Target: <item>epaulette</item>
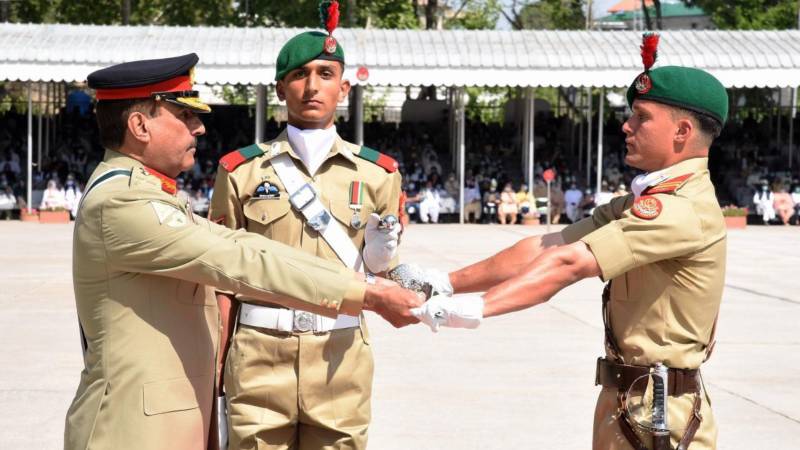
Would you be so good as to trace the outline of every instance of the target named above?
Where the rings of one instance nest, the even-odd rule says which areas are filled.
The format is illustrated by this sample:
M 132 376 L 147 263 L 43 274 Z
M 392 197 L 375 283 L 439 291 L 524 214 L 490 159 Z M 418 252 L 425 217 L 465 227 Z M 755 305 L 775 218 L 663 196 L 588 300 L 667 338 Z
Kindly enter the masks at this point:
M 694 174 L 690 173 L 675 177 L 667 180 L 654 186 L 652 186 L 644 191 L 642 194 L 673 193 L 683 185 L 683 184 Z
M 366 146 L 361 146 L 356 155 L 361 158 L 369 161 L 381 167 L 389 173 L 393 173 L 397 171 L 399 167 L 397 161 L 390 157 Z
M 235 170 L 238 166 L 247 161 L 265 153 L 258 144 L 252 144 L 252 145 L 232 151 L 224 156 L 220 159 L 220 165 L 229 172 Z

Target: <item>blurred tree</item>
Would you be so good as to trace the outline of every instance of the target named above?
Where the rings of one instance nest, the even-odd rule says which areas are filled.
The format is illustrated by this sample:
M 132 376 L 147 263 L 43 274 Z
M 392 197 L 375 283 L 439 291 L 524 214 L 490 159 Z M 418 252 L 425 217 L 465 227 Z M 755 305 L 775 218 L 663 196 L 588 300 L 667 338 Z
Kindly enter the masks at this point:
M 710 15 L 715 26 L 720 29 L 740 29 L 749 30 L 772 29 L 798 29 L 798 0 L 739 0 L 734 2 L 725 0 L 681 0 L 688 6 L 698 6 Z
M 584 13 L 585 0 L 541 0 L 537 1 L 521 0 L 512 0 L 507 10 L 502 10 L 503 14 L 513 28 L 518 30 L 525 29 L 561 30 L 584 29 L 586 25 L 586 19 Z

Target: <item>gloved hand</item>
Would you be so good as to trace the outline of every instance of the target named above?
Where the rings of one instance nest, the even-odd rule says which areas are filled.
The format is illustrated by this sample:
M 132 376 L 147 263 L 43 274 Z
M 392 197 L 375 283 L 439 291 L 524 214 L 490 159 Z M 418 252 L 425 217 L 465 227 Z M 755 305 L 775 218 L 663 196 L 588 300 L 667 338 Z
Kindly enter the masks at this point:
M 428 298 L 436 294 L 453 295 L 453 288 L 450 282 L 448 273 L 433 269 L 427 269 L 415 264 L 408 264 L 404 263 L 399 265 L 388 272 L 385 276 L 389 279 L 396 282 L 404 288 L 423 293 Z
M 398 222 L 392 227 L 388 229 L 379 229 L 380 216 L 373 212 L 369 217 L 365 229 L 365 244 L 362 253 L 363 260 L 368 270 L 373 273 L 380 273 L 385 271 L 396 254 L 402 225 Z
M 484 299 L 479 295 L 475 294 L 469 294 L 452 297 L 440 295 L 434 296 L 420 307 L 411 309 L 412 314 L 430 327 L 433 332 L 438 332 L 440 326 L 456 328 L 466 328 L 473 329 L 479 326 L 483 318 Z

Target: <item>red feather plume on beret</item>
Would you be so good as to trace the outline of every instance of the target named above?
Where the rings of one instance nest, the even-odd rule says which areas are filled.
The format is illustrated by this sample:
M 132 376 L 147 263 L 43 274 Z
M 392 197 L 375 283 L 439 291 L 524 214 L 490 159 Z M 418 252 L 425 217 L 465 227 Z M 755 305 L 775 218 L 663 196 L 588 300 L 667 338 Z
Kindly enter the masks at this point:
M 643 42 L 641 48 L 641 56 L 645 71 L 648 71 L 654 64 L 657 58 L 657 49 L 659 41 L 659 35 L 655 33 L 645 33 L 643 36 Z

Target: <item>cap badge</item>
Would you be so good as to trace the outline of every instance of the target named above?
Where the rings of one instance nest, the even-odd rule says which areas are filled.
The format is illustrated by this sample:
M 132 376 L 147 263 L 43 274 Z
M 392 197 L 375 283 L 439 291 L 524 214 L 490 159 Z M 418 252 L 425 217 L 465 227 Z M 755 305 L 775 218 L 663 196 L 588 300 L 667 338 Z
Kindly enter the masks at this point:
M 636 80 L 635 84 L 635 88 L 638 94 L 645 94 L 652 89 L 652 83 L 651 79 L 647 73 L 642 73 Z
M 326 53 L 331 54 L 335 53 L 337 49 L 337 43 L 336 39 L 332 36 L 328 36 L 325 40 L 324 45 L 324 49 Z

